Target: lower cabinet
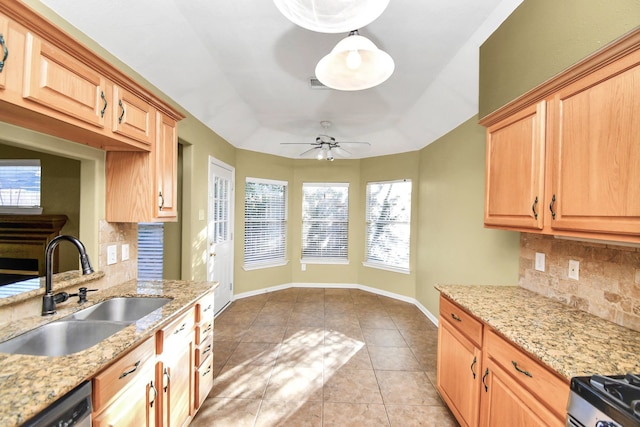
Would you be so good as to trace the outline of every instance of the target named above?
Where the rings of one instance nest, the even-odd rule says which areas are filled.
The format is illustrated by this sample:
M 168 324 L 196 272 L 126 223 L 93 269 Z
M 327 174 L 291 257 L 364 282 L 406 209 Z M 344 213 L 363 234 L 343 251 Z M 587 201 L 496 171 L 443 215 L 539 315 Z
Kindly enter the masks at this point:
M 544 366 L 512 343 L 498 335 L 494 330 L 469 314 L 456 304 L 441 296 L 440 303 L 437 385 L 438 390 L 461 426 L 491 426 L 495 427 L 512 426 L 564 426 L 569 392 L 569 383 Z

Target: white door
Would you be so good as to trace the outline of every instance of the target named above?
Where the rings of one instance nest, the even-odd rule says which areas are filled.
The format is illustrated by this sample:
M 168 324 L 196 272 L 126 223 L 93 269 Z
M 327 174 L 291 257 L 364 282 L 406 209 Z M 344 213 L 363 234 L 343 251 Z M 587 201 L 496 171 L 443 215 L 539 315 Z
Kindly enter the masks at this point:
M 234 177 L 235 171 L 232 167 L 211 157 L 209 157 L 209 185 L 208 192 L 209 196 L 208 207 L 208 241 L 207 280 L 220 282 L 214 294 L 214 310 L 217 315 L 226 305 L 230 303 L 233 295 L 233 255 L 234 251 L 233 244 L 233 235 Z

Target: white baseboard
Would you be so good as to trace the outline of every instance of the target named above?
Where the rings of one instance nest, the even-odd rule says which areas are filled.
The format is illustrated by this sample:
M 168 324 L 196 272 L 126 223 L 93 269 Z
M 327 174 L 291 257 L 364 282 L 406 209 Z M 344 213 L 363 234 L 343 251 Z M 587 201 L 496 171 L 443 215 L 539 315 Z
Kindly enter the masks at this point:
M 233 300 L 241 299 L 271 292 L 293 288 L 327 288 L 350 289 L 358 289 L 405 302 L 413 304 L 437 327 L 439 319 L 423 306 L 420 302 L 413 298 L 367 286 L 358 284 L 323 283 L 290 283 L 261 289 L 259 290 L 235 294 Z

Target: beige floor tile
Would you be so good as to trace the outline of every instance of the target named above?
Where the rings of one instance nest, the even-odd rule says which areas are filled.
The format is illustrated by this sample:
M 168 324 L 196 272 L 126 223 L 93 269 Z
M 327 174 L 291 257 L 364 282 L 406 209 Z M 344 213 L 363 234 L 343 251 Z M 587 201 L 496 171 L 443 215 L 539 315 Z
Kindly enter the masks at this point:
M 284 325 L 262 324 L 255 324 L 250 328 L 249 328 L 243 336 L 240 342 L 251 342 L 274 343 L 278 343 L 282 342 L 286 328 Z
M 286 326 L 290 317 L 291 311 L 281 312 L 273 312 L 262 310 L 258 315 L 254 321 L 253 326 L 257 325 L 262 326 Z
M 238 344 L 237 342 L 215 342 L 215 352 L 213 360 L 214 370 L 214 377 L 218 374 L 226 363 L 230 356 L 236 348 Z
M 324 345 L 304 346 L 288 343 L 284 343 L 281 348 L 279 355 L 275 365 L 294 366 L 321 369 L 323 368 Z
M 410 349 L 407 347 L 380 347 L 368 346 L 368 350 L 371 358 L 374 369 L 381 370 L 415 371 L 420 369 L 420 365 Z
M 237 325 L 229 326 L 219 326 L 216 321 L 214 328 L 214 341 L 217 342 L 221 341 L 226 342 L 240 342 L 242 338 L 246 332 L 249 328 L 249 326 L 241 326 Z
M 357 316 L 354 312 L 340 313 L 325 313 L 325 328 L 329 329 L 334 328 L 347 327 L 351 327 L 360 328 L 360 324 Z
M 350 369 L 363 369 L 368 370 L 373 369 L 367 347 L 361 343 L 357 344 L 336 342 L 332 344 L 325 344 L 325 347 L 323 363 L 325 372 L 325 376 L 329 375 L 338 370 L 343 368 Z
M 294 311 L 290 316 L 288 321 L 288 325 L 315 326 L 320 327 L 324 327 L 324 317 L 325 319 L 324 311 L 318 312 L 306 311 L 298 312 Z
M 291 401 L 323 401 L 323 372 L 322 368 L 310 368 L 306 367 L 277 365 L 273 371 L 269 380 L 264 398 L 268 400 Z
M 274 365 L 280 350 L 281 344 L 271 343 L 239 343 L 227 360 L 226 365 L 238 366 L 239 365 Z M 216 348 L 214 343 L 214 358 L 215 356 Z
M 253 427 L 261 403 L 261 399 L 240 399 L 218 398 L 207 398 L 189 426 L 194 427 Z
M 359 427 L 370 426 L 381 427 L 390 425 L 386 413 L 384 405 L 378 404 L 363 404 L 343 403 L 325 402 L 323 413 L 323 427 Z
M 392 427 L 417 427 L 421 426 L 428 427 L 458 427 L 458 424 L 446 407 L 438 406 L 405 406 L 387 405 L 386 409 Z
M 209 396 L 214 397 L 253 399 L 261 399 L 268 383 L 273 367 L 261 365 L 251 365 L 229 366 L 228 364 L 214 380 L 213 388 Z
M 373 370 L 358 370 L 343 368 L 327 374 L 324 379 L 324 402 L 366 403 L 383 404 L 381 393 Z
M 435 337 L 428 333 L 422 331 L 411 329 L 400 329 L 401 334 L 409 346 L 413 347 L 416 346 L 428 347 L 437 348 L 437 336 Z
M 345 326 L 325 327 L 325 344 L 329 344 L 336 341 L 339 342 L 349 342 L 360 343 L 364 344 L 364 336 L 360 327 L 350 325 Z
M 307 346 L 319 345 L 324 343 L 324 328 L 315 326 L 289 325 L 286 330 L 283 341 L 285 343 Z
M 407 347 L 407 344 L 397 329 L 380 329 L 362 328 L 362 332 L 366 343 L 368 346 L 389 347 Z
M 370 313 L 358 314 L 360 326 L 363 328 L 386 329 L 397 329 L 395 324 L 389 316 L 385 314 Z
M 311 401 L 311 402 L 292 401 L 288 402 L 264 400 L 262 404 L 255 425 L 257 427 L 322 427 L 322 402 Z
M 440 397 L 424 372 L 418 371 L 375 371 L 378 382 L 383 398 L 384 404 L 413 405 L 441 405 Z
M 234 327 L 238 328 L 242 327 L 247 328 L 253 323 L 259 312 L 260 311 L 254 312 L 243 312 L 236 314 L 231 314 L 224 312 L 219 317 L 215 319 L 215 328 L 226 327 Z

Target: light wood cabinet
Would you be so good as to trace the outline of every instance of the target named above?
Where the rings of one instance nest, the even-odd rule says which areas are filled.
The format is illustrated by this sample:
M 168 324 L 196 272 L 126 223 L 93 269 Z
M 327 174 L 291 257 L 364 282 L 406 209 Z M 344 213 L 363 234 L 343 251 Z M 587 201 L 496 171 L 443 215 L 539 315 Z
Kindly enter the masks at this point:
M 157 143 L 154 150 L 155 162 L 155 183 L 157 202 L 158 207 L 154 216 L 159 220 L 177 220 L 177 169 L 178 153 L 177 130 L 177 124 L 175 120 L 158 112 L 156 120 L 157 122 Z
M 194 359 L 195 363 L 194 378 L 194 411 L 200 408 L 213 386 L 213 337 L 214 315 L 214 294 L 210 293 L 200 299 L 196 304 L 195 349 Z
M 572 237 L 634 242 L 640 242 L 640 174 L 640 144 L 636 141 L 640 130 L 640 121 L 634 120 L 640 113 L 640 29 L 622 38 L 480 121 L 487 129 L 485 225 L 491 227 Z
M 93 425 L 100 427 L 110 426 L 129 427 L 155 426 L 155 407 L 158 397 L 158 392 L 155 380 L 155 339 L 152 337 L 121 358 L 108 368 L 93 379 Z
M 154 141 L 155 133 L 155 110 L 153 106 L 132 92 L 115 84 L 113 88 L 112 107 L 112 132 L 119 134 L 140 142 L 151 148 Z
M 501 337 L 489 327 L 446 298 L 441 295 L 439 323 L 437 389 L 461 426 L 559 426 L 563 425 L 569 393 L 568 382 L 544 366 L 513 344 Z

